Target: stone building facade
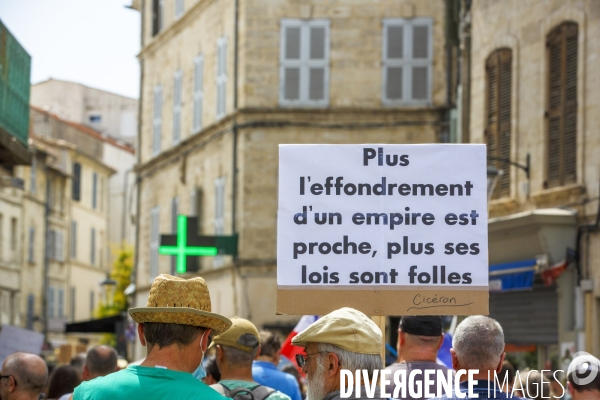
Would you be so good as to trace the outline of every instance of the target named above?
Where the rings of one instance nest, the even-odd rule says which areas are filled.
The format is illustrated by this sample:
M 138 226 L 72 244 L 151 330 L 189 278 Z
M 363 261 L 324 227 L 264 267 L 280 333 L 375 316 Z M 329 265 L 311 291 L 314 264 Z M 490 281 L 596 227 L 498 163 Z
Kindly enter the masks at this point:
M 201 235 L 239 235 L 238 257 L 202 258 L 199 271 L 185 274 L 186 278 L 199 274 L 207 280 L 211 292 L 213 312 L 250 318 L 258 327 L 289 327 L 298 316 L 276 316 L 276 240 L 278 144 L 291 143 L 437 143 L 448 135 L 449 108 L 455 92 L 452 71 L 455 59 L 447 44 L 447 13 L 444 1 L 405 1 L 377 0 L 346 2 L 295 1 L 171 0 L 160 1 L 142 0 L 132 2 L 142 17 L 142 49 L 139 56 L 142 71 L 139 151 L 135 305 L 145 305 L 151 283 L 158 274 L 174 272 L 172 259 L 157 254 L 160 234 L 172 234 L 177 213 L 198 216 Z M 144 356 L 139 348 L 135 356 Z
M 534 2 L 509 1 L 474 1 L 464 20 L 470 25 L 470 34 L 462 43 L 470 47 L 470 114 L 464 132 L 466 141 L 488 144 L 488 162 L 505 173 L 497 179 L 496 191 L 490 204 L 490 264 L 501 264 L 537 258 L 533 291 L 490 294 L 490 312 L 509 325 L 507 342 L 517 345 L 536 345 L 540 366 L 547 358 L 565 358 L 566 350 L 588 351 L 598 356 L 600 352 L 600 237 L 598 223 L 600 172 L 598 160 L 600 141 L 596 126 L 600 123 L 598 108 L 598 77 L 594 74 L 596 54 L 600 53 L 600 2 L 546 0 Z M 554 266 L 560 270 L 563 264 L 569 265 L 555 282 L 545 287 L 540 278 Z M 511 324 L 511 320 L 521 323 L 520 328 Z M 521 166 L 509 165 L 506 159 Z

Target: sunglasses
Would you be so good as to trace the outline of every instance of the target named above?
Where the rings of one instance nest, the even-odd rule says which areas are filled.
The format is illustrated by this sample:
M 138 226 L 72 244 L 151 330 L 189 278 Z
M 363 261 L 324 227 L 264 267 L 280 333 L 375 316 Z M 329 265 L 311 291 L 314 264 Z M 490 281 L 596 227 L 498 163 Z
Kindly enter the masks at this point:
M 308 354 L 296 354 L 295 357 L 297 365 L 301 368 L 304 368 L 306 364 L 307 360 L 309 356 L 324 353 L 328 353 L 325 351 L 321 351 L 319 352 Z

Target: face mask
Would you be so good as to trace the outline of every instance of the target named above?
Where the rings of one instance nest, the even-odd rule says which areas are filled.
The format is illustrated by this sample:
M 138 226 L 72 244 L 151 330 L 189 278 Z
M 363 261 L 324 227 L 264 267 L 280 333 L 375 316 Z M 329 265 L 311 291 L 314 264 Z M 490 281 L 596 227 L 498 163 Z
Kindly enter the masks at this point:
M 207 332 L 205 331 L 202 336 L 200 344 L 202 354 L 199 366 L 197 368 L 192 374 L 195 378 L 201 381 L 203 378 L 207 376 L 206 370 L 205 369 L 203 365 L 204 352 L 202 349 L 202 344 L 204 336 L 204 334 Z

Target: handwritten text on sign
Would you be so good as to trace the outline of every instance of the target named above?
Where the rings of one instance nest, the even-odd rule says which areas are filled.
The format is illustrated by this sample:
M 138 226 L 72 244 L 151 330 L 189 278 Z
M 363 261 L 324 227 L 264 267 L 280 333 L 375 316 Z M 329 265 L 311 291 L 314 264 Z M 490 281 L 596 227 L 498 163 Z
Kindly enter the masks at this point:
M 380 287 L 431 288 L 484 287 L 488 285 L 486 174 L 485 145 L 280 145 L 278 232 L 278 287 L 324 287 Z

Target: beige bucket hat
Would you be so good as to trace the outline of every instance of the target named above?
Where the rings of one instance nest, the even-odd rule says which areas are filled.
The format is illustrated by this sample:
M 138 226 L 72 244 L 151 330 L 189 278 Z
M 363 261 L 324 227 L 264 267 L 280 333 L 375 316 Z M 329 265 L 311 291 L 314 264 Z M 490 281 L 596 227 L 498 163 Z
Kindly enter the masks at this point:
M 211 312 L 211 304 L 209 291 L 204 279 L 200 277 L 193 278 L 188 280 L 165 274 L 161 274 L 153 282 L 146 307 L 132 308 L 128 310 L 133 320 L 138 323 L 154 322 L 188 325 L 214 329 L 215 334 L 224 333 L 233 323 L 227 318 Z

